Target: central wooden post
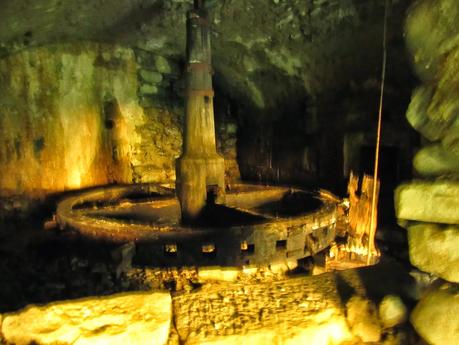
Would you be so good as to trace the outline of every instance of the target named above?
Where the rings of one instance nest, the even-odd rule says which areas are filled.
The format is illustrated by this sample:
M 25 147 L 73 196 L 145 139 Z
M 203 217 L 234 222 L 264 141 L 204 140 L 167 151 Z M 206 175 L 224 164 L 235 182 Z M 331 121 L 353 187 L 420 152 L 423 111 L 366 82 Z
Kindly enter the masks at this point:
M 197 6 L 189 12 L 187 18 L 187 39 L 186 102 L 186 117 L 182 156 L 176 161 L 176 191 L 181 205 L 182 221 L 191 222 L 197 218 L 208 203 L 223 203 L 225 190 L 224 185 L 224 159 L 217 153 L 216 149 L 213 101 L 211 54 L 209 30 L 205 12 Z

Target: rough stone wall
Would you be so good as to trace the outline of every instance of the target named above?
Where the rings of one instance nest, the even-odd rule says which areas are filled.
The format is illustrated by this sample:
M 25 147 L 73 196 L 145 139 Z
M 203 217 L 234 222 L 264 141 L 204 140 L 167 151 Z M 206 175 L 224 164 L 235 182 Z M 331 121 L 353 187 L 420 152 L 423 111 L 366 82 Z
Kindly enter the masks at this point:
M 457 249 L 459 245 L 459 87 L 459 28 L 457 24 L 459 17 L 459 7 L 456 0 L 429 1 L 421 0 L 413 4 L 406 21 L 406 31 L 407 43 L 412 55 L 415 69 L 421 81 L 421 85 L 414 91 L 406 114 L 409 122 L 423 137 L 422 144 L 413 161 L 413 165 L 418 176 L 418 180 L 403 184 L 397 188 L 395 203 L 397 214 L 401 224 L 408 230 L 409 250 L 411 263 L 419 269 L 449 282 L 444 284 L 439 283 L 426 295 L 422 298 L 411 316 L 411 321 L 421 336 L 430 344 L 458 344 L 459 334 L 457 312 L 459 305 L 459 257 Z
M 2 199 L 0 213 L 29 207 L 27 199 L 45 197 L 52 193 L 110 183 L 153 182 L 169 183 L 175 181 L 175 160 L 181 153 L 184 108 L 183 91 L 183 79 L 179 61 L 141 50 L 135 50 L 115 45 L 79 42 L 71 44 L 53 45 L 25 50 L 0 59 L 0 138 L 0 195 Z M 219 148 L 228 160 L 227 177 L 233 179 L 239 177 L 236 159 L 236 125 L 224 119 L 219 122 Z
M 140 142 L 133 147 L 133 182 L 162 182 L 166 183 L 175 181 L 175 159 L 181 154 L 182 138 L 182 122 L 184 111 L 181 86 L 183 82 L 180 61 L 173 60 L 141 49 L 136 49 L 135 53 L 138 66 L 138 99 L 145 112 L 144 123 L 136 127 L 135 131 L 141 138 Z

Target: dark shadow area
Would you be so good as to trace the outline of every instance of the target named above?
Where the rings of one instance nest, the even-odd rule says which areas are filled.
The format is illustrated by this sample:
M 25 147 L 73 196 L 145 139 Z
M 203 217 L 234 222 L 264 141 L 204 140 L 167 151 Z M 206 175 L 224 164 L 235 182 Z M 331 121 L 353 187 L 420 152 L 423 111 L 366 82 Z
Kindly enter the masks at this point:
M 204 209 L 197 219 L 190 224 L 193 227 L 227 227 L 258 224 L 267 220 L 266 218 L 222 205 L 214 204 L 208 204 Z
M 365 287 L 367 297 L 379 304 L 384 297 L 385 296 L 390 294 L 400 296 L 408 305 L 408 307 L 413 307 L 415 302 L 412 298 L 412 292 L 411 290 L 415 288 L 415 281 L 408 273 L 406 269 L 392 259 L 387 258 L 381 260 L 381 262 L 374 266 L 361 268 L 357 270 L 360 279 Z
M 344 307 L 351 297 L 355 295 L 356 291 L 341 275 L 337 274 L 335 276 L 336 287 L 342 303 L 343 308 Z
M 299 191 L 290 191 L 284 195 L 281 199 L 271 202 L 262 204 L 254 208 L 253 210 L 260 213 L 267 214 L 271 216 L 278 216 L 282 217 L 289 216 L 297 216 L 305 214 L 313 211 L 318 209 L 323 204 L 320 200 L 314 197 L 312 193 L 308 193 Z

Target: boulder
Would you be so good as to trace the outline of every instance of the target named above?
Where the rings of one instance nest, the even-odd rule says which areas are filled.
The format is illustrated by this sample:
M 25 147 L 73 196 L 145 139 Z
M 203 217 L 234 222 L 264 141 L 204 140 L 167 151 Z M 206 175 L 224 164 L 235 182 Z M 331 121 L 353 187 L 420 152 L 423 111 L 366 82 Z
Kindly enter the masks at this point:
M 437 176 L 455 173 L 459 172 L 459 155 L 456 155 L 449 151 L 439 144 L 429 146 L 425 147 L 418 152 L 415 156 L 413 162 L 414 167 L 419 174 L 425 176 Z
M 415 181 L 400 185 L 395 192 L 395 206 L 397 218 L 404 220 L 410 220 L 450 224 L 459 224 L 459 181 L 437 180 L 439 181 Z
M 431 273 L 451 282 L 459 282 L 459 253 L 457 249 L 459 248 L 459 226 L 452 226 L 442 227 L 436 224 L 421 223 L 408 228 L 408 234 L 410 261 L 415 266 L 421 270 Z
M 31 305 L 20 311 L 4 315 L 1 331 L 7 343 L 19 345 L 35 344 L 39 345 L 52 344 L 72 344 L 76 345 L 91 344 L 166 344 L 168 337 L 171 320 L 172 307 L 170 293 L 164 293 L 137 292 L 138 293 L 125 293 L 102 297 L 91 297 L 82 299 L 57 302 L 42 306 Z
M 144 95 L 150 95 L 158 93 L 158 88 L 154 85 L 147 84 L 143 84 L 140 88 L 140 93 Z
M 423 297 L 423 299 L 418 303 L 410 317 L 411 322 L 418 333 L 431 345 L 459 345 L 459 287 L 448 284 L 444 284 L 439 288 L 431 291 Z
M 395 295 L 388 295 L 384 297 L 379 306 L 379 318 L 381 322 L 385 328 L 389 328 L 394 327 L 401 324 L 406 321 L 407 317 L 407 309 L 405 305 L 400 297 Z

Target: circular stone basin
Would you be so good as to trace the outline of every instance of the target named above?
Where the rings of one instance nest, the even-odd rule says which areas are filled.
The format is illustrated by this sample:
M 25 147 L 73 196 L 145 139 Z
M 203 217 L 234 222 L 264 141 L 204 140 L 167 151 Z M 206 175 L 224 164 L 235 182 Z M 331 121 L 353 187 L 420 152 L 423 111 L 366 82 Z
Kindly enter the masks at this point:
M 61 229 L 70 229 L 92 239 L 118 243 L 136 242 L 136 262 L 158 266 L 220 265 L 227 266 L 256 265 L 298 259 L 315 254 L 328 246 L 334 240 L 337 217 L 337 198 L 328 192 L 322 191 L 313 193 L 293 188 L 244 184 L 233 185 L 226 195 L 225 205 L 212 205 L 205 208 L 197 221 L 192 225 L 181 225 L 180 220 L 180 205 L 174 190 L 155 184 L 139 184 L 123 186 L 111 186 L 94 189 L 65 199 L 58 204 L 57 213 L 57 221 Z

